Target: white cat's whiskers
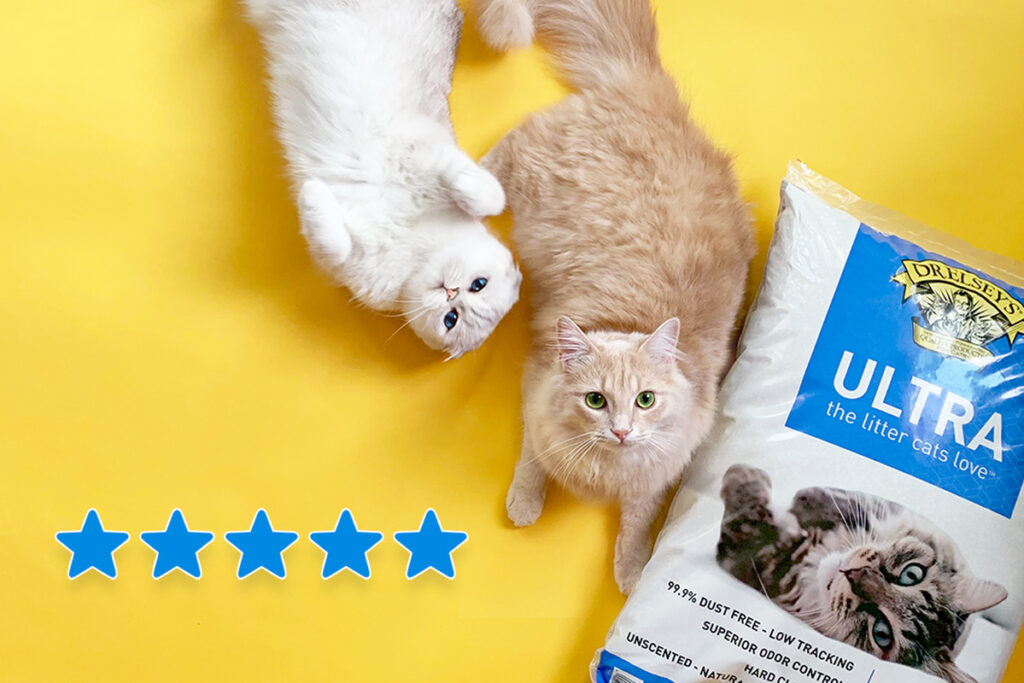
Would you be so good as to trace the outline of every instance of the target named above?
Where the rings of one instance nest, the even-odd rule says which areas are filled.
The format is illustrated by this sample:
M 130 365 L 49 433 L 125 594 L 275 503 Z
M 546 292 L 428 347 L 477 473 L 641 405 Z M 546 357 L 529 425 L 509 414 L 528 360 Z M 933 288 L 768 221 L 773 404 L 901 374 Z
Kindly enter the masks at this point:
M 386 312 L 380 313 L 383 317 L 396 318 L 401 318 L 407 316 L 411 312 L 402 311 L 398 312 Z M 413 310 L 413 312 L 421 310 L 427 306 L 423 305 Z M 403 302 L 397 302 L 400 303 L 405 303 Z
M 425 306 L 417 312 L 411 312 L 407 314 L 408 319 L 400 326 L 385 340 L 385 344 L 389 343 L 400 331 L 428 313 L 429 313 L 429 306 Z

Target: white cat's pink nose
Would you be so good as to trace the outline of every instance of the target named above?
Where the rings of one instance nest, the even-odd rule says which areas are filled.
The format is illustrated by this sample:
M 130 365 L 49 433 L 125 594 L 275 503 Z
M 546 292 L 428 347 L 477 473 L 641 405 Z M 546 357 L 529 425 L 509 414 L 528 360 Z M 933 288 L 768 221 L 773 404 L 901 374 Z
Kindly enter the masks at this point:
M 617 437 L 620 443 L 624 443 L 627 436 L 633 431 L 629 428 L 625 428 L 623 429 L 611 429 L 612 433 Z
M 446 288 L 447 300 L 450 301 L 458 294 L 459 290 L 458 288 Z

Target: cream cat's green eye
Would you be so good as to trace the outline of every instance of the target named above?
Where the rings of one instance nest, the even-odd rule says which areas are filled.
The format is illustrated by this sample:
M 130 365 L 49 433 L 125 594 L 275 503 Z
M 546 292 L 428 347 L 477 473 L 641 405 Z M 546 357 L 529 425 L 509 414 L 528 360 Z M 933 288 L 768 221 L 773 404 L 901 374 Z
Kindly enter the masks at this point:
M 602 409 L 606 404 L 606 400 L 604 396 L 597 392 L 591 392 L 585 395 L 585 399 L 586 405 L 591 408 L 597 410 Z
M 647 409 L 653 406 L 655 402 L 655 394 L 650 391 L 644 391 L 639 393 L 636 399 L 636 405 L 643 409 Z
M 900 574 L 897 580 L 897 584 L 904 586 L 911 586 L 919 584 L 924 579 L 926 572 L 925 568 L 921 565 L 916 563 L 907 565 Z

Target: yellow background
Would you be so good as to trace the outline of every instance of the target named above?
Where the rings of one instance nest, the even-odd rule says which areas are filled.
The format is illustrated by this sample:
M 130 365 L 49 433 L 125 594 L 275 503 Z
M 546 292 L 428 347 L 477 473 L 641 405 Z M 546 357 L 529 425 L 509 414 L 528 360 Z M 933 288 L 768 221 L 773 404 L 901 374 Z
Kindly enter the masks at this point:
M 519 448 L 519 372 L 527 344 L 527 307 L 518 306 L 481 351 L 445 364 L 393 320 L 356 308 L 312 268 L 300 236 L 269 114 L 260 46 L 232 0 L 4 0 L 0 9 L 0 510 L 0 680 L 108 680 L 583 681 L 590 658 L 622 604 L 610 574 L 615 511 L 555 492 L 536 527 L 515 531 L 504 520 L 503 498 Z M 763 256 L 787 159 L 798 157 L 862 195 L 993 250 L 1024 259 L 1020 198 L 1024 179 L 1024 6 L 1018 0 L 660 1 L 663 58 L 693 104 L 693 113 L 736 158 L 743 189 L 754 209 Z M 452 105 L 460 141 L 477 156 L 526 115 L 562 97 L 538 50 L 501 58 L 488 52 L 468 21 L 456 71 Z M 390 539 L 394 531 L 415 528 L 428 506 L 436 506 L 443 526 L 468 531 L 470 540 L 454 553 L 458 578 L 403 578 L 407 553 Z M 213 530 L 218 537 L 201 555 L 204 578 L 150 578 L 154 553 L 137 539 L 140 531 L 162 528 L 177 505 L 193 528 Z M 260 505 L 279 529 L 298 530 L 304 537 L 285 554 L 289 578 L 233 577 L 239 554 L 222 539 L 225 531 L 246 528 Z M 349 574 L 321 580 L 322 552 L 308 541 L 309 531 L 331 528 L 342 507 L 351 507 L 358 525 L 387 535 L 370 554 L 374 577 L 367 583 Z M 77 527 L 93 505 L 108 528 L 130 531 L 133 539 L 115 554 L 120 576 L 112 582 L 94 572 L 67 580 L 68 553 L 52 534 Z M 1019 656 L 1006 680 L 1024 680 L 1024 654 Z

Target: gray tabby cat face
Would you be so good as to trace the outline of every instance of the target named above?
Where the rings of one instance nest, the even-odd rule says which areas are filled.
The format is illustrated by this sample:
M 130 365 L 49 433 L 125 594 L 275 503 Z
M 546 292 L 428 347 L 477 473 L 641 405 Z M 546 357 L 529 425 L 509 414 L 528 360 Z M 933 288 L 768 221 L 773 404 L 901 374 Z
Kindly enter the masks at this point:
M 953 662 L 964 643 L 970 616 L 1004 601 L 1008 594 L 1001 585 L 974 577 L 954 542 L 925 518 L 893 502 L 868 494 L 836 488 L 811 487 L 796 492 L 788 512 L 780 515 L 771 507 L 771 479 L 765 471 L 744 465 L 733 465 L 723 477 L 722 497 L 725 507 L 717 553 L 718 565 L 818 631 L 883 659 L 919 669 L 954 683 L 977 683 Z
M 819 590 L 805 591 L 810 595 L 819 594 L 821 600 L 814 615 L 808 615 L 808 621 L 825 634 L 871 653 L 880 658 L 925 670 L 953 681 L 971 681 L 952 661 L 965 630 L 968 616 L 997 604 L 1007 597 L 1005 589 L 995 583 L 979 579 L 970 573 L 953 543 L 938 532 L 930 533 L 913 514 L 905 510 L 887 519 L 869 520 L 865 528 L 837 529 L 823 543 L 817 564 L 808 564 L 801 573 L 800 584 L 814 583 Z

